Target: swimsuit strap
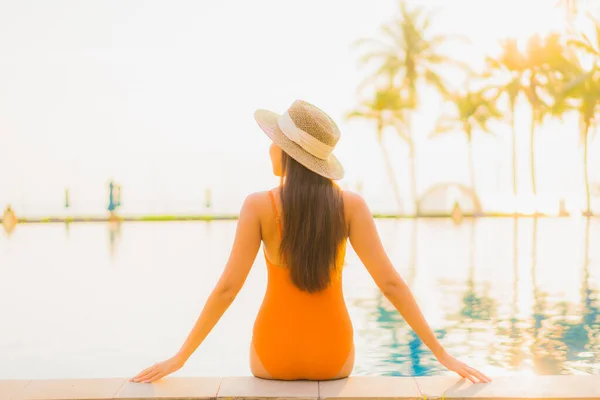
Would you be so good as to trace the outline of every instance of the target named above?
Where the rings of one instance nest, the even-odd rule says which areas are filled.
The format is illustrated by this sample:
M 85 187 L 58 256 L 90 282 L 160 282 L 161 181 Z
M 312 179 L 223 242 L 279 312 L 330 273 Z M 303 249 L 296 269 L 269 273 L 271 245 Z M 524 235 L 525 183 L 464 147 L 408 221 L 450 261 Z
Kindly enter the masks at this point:
M 281 223 L 274 196 L 273 191 L 269 191 L 269 195 L 272 205 L 274 213 L 276 218 L 276 222 L 279 234 L 279 237 L 281 240 L 282 236 L 282 232 Z

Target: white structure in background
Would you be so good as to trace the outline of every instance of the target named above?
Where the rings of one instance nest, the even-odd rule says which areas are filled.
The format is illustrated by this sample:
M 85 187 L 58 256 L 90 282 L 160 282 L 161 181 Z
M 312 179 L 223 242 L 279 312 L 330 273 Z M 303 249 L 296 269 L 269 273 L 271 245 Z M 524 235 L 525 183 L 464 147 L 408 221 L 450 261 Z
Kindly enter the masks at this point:
M 458 209 L 461 214 L 481 215 L 483 212 L 480 200 L 474 191 L 470 188 L 462 184 L 454 183 L 441 183 L 433 186 L 426 190 L 419 200 L 420 210 L 423 216 L 432 215 L 448 215 L 455 214 Z

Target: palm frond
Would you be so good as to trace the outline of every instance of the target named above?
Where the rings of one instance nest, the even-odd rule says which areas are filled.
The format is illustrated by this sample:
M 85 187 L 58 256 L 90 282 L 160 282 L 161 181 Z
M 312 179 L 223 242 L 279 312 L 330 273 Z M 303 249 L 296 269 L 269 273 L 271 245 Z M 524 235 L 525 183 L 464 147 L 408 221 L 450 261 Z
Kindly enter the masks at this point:
M 387 59 L 385 63 L 382 63 L 376 71 L 376 75 L 384 77 L 389 81 L 393 81 L 398 74 L 402 67 L 402 60 L 396 59 Z
M 435 52 L 424 52 L 422 56 L 423 60 L 430 64 L 437 65 L 445 65 L 460 66 L 464 66 L 466 70 L 469 68 L 467 64 L 448 55 L 440 53 Z
M 366 76 L 359 84 L 356 90 L 357 93 L 360 94 L 367 88 L 376 84 L 376 82 L 382 79 L 382 77 L 376 74 L 373 74 Z
M 494 69 L 498 70 L 502 70 L 504 68 L 501 62 L 498 60 L 492 57 L 488 56 L 486 56 L 485 61 L 487 67 L 487 71 L 485 72 L 491 75 L 493 74 L 493 71 L 489 71 Z
M 391 54 L 391 52 L 385 51 L 374 51 L 366 53 L 360 57 L 359 58 L 359 64 L 361 65 L 365 65 L 370 63 L 376 60 L 382 60 L 383 63 L 387 62 L 390 58 Z
M 568 44 L 585 52 L 592 55 L 596 55 L 600 56 L 600 50 L 595 49 L 589 38 L 585 34 L 581 34 L 582 38 L 580 39 L 572 39 L 568 41 Z
M 361 83 L 360 90 L 368 85 L 377 86 L 380 80 L 384 86 L 393 87 L 398 84 L 402 86 L 409 107 L 414 108 L 419 104 L 416 89 L 422 82 L 440 91 L 442 95 L 446 95 L 447 91 L 446 84 L 437 71 L 442 67 L 449 66 L 458 67 L 469 74 L 473 72 L 467 64 L 437 51 L 436 47 L 449 40 L 465 38 L 459 36 L 433 35 L 431 31 L 435 14 L 422 7 L 409 7 L 407 1 L 399 0 L 399 15 L 381 27 L 380 40 L 363 39 L 356 42 L 355 46 L 370 50 L 360 56 L 359 65 L 372 65 L 374 73 Z
M 351 47 L 355 48 L 368 47 L 380 48 L 381 47 L 388 48 L 389 44 L 382 40 L 373 38 L 360 38 L 352 43 Z
M 395 30 L 396 29 L 398 25 L 391 23 L 393 24 L 386 24 L 381 27 L 381 30 L 384 35 L 385 36 L 392 40 L 398 50 L 404 47 L 404 43 L 402 37 L 402 33 Z
M 412 140 L 409 134 L 409 128 L 403 116 L 398 117 L 397 119 L 395 115 L 390 121 L 390 125 L 394 127 L 398 135 L 404 142 L 408 144 L 412 144 Z
M 438 92 L 443 96 L 441 97 L 448 98 L 449 92 L 446 84 L 440 75 L 435 72 L 431 70 L 426 70 L 424 74 L 424 78 L 427 83 L 436 88 Z
M 573 94 L 573 92 L 582 87 L 594 74 L 595 70 L 590 71 L 586 72 L 579 75 L 574 79 L 573 79 L 561 88 L 560 93 L 563 96 L 568 97 Z
M 375 114 L 368 111 L 360 110 L 353 110 L 345 114 L 344 119 L 348 120 L 357 119 L 376 119 L 377 117 Z
M 464 35 L 456 34 L 439 34 L 431 37 L 428 41 L 433 48 L 451 41 L 467 44 L 471 44 L 472 40 L 468 37 Z
M 428 137 L 433 139 L 446 134 L 456 132 L 461 129 L 461 121 L 455 118 L 453 118 L 447 115 L 442 115 L 444 116 L 439 117 L 436 123 L 434 129 L 429 133 Z

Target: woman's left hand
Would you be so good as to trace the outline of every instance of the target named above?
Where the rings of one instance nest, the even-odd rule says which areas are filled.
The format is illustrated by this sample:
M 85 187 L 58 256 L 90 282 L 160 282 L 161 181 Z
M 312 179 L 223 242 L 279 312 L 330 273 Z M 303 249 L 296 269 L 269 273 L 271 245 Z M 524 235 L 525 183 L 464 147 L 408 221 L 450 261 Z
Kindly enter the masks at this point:
M 131 382 L 144 383 L 151 383 L 160 379 L 180 369 L 184 364 L 182 360 L 177 357 L 173 357 L 164 361 L 157 363 L 150 367 L 145 369 L 136 376 L 130 379 Z
M 456 359 L 445 352 L 439 356 L 437 357 L 438 361 L 448 369 L 455 372 L 462 377 L 467 379 L 473 383 L 481 382 L 484 383 L 488 383 L 492 380 L 484 374 L 479 371 Z

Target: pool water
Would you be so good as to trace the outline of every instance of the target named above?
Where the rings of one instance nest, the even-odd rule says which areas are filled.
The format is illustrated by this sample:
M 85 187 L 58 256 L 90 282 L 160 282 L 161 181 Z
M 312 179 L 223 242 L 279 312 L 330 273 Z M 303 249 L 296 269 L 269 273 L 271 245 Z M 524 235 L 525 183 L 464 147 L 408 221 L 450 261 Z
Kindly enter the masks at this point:
M 0 234 L 0 379 L 82 378 L 131 376 L 150 364 L 173 355 L 184 340 L 227 261 L 236 222 L 165 222 L 161 223 L 87 224 L 20 224 L 10 237 Z M 600 372 L 600 325 L 598 295 L 600 264 L 600 220 L 578 219 L 482 219 L 455 225 L 451 220 L 377 220 L 378 228 L 389 256 L 414 293 L 426 317 L 448 352 L 491 375 L 524 374 L 596 374 Z M 448 374 L 379 291 L 349 245 L 344 276 L 344 290 L 355 331 L 356 355 L 355 375 L 431 375 Z M 260 251 L 243 291 L 208 338 L 177 375 L 249 375 L 248 356 L 252 326 L 266 287 L 266 265 Z

